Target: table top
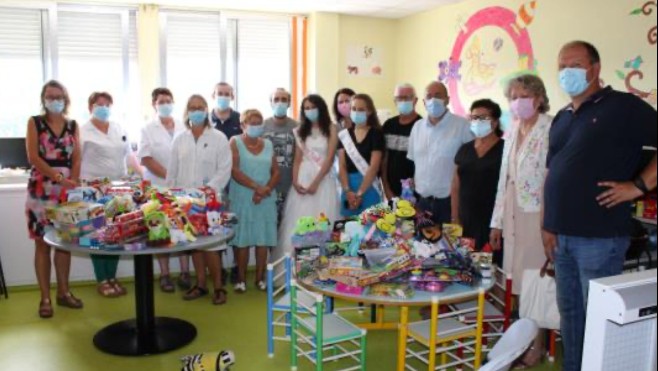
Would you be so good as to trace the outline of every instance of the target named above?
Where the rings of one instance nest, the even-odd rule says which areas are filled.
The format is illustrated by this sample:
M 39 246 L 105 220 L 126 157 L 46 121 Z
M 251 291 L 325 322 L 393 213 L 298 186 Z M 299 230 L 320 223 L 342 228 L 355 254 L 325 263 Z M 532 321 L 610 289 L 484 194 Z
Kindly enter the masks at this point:
M 217 247 L 224 244 L 233 239 L 235 235 L 233 231 L 225 235 L 200 237 L 194 242 L 183 245 L 178 245 L 174 247 L 154 248 L 146 247 L 143 242 L 133 243 L 121 246 L 114 250 L 95 249 L 86 247 L 81 247 L 80 245 L 61 241 L 55 231 L 49 231 L 44 238 L 45 242 L 58 249 L 72 252 L 99 255 L 120 256 L 153 255 L 185 252 L 195 250 L 203 250 Z
M 437 297 L 441 304 L 453 304 L 468 301 L 476 298 L 481 290 L 487 292 L 493 289 L 495 282 L 492 278 L 491 280 L 477 280 L 474 285 L 451 284 L 442 293 L 435 293 L 416 290 L 414 296 L 408 299 L 398 299 L 378 296 L 362 295 L 352 295 L 337 292 L 335 286 L 325 287 L 300 281 L 300 284 L 310 291 L 319 293 L 325 296 L 349 302 L 358 303 L 362 303 L 365 305 L 376 305 L 406 307 L 422 307 L 431 305 L 433 297 Z
M 635 219 L 639 221 L 644 224 L 653 226 L 657 226 L 657 224 L 658 224 L 656 219 L 651 219 L 636 217 Z

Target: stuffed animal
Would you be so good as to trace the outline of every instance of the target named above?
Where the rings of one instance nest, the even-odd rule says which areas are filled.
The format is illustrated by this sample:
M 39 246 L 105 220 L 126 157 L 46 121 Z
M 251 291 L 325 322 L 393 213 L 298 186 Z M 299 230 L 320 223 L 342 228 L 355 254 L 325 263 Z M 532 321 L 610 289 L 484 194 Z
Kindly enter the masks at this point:
M 153 247 L 160 247 L 169 245 L 171 241 L 169 222 L 169 220 L 164 212 L 154 212 L 145 216 L 145 221 L 148 229 L 149 229 L 147 245 Z
M 235 354 L 231 351 L 222 351 L 217 353 L 205 353 L 187 356 L 181 359 L 183 366 L 181 371 L 229 371 L 231 366 L 235 365 Z
M 366 236 L 366 232 L 363 225 L 361 223 L 352 221 L 353 222 L 348 222 L 345 226 L 345 234 L 350 238 L 350 243 L 346 255 L 352 257 L 357 257 L 361 246 L 362 242 Z
M 401 196 L 402 200 L 408 201 L 412 204 L 416 204 L 416 199 L 414 195 L 414 188 L 413 179 L 407 179 L 401 181 L 402 185 L 402 192 Z
M 298 220 L 297 225 L 295 232 L 296 235 L 303 235 L 314 232 L 317 230 L 316 221 L 314 217 L 303 217 Z
M 210 209 L 207 213 L 208 227 L 209 225 L 208 231 L 209 235 L 217 235 L 221 234 L 222 230 L 222 214 L 218 211 L 210 211 Z

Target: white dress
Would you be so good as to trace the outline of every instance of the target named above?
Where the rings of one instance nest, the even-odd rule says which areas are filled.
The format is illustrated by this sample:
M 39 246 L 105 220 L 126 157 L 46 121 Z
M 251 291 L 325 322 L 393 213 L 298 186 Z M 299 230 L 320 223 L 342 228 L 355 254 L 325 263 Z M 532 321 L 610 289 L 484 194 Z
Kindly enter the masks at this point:
M 279 241 L 278 248 L 274 249 L 273 254 L 274 262 L 288 253 L 293 253 L 291 238 L 297 225 L 297 221 L 303 217 L 313 217 L 318 218 L 323 212 L 332 224 L 340 217 L 340 211 L 336 183 L 331 170 L 322 181 L 315 195 L 300 195 L 293 187 L 288 196 L 281 226 L 279 232 Z M 320 166 L 305 155 L 300 167 L 298 178 L 299 184 L 304 187 L 309 187 L 316 177 L 320 170 Z M 312 135 L 307 138 L 304 145 L 319 155 L 324 162 L 329 154 L 329 139 L 314 129 Z

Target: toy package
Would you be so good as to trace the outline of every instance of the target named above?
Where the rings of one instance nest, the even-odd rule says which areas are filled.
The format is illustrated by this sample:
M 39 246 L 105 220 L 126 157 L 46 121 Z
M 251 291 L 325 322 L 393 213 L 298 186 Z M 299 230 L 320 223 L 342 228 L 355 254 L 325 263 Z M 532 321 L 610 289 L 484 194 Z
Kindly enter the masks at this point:
M 319 218 L 311 217 L 303 217 L 298 220 L 294 234 L 291 238 L 293 247 L 309 247 L 322 245 L 332 240 L 332 234 L 330 222 L 323 213 Z
M 412 298 L 415 294 L 414 289 L 408 284 L 386 283 L 378 283 L 370 286 L 368 291 L 368 295 L 396 299 L 404 300 Z
M 229 371 L 231 366 L 234 366 L 236 361 L 235 354 L 231 351 L 222 351 L 217 353 L 205 353 L 187 356 L 182 358 L 181 360 L 183 364 L 181 371 Z

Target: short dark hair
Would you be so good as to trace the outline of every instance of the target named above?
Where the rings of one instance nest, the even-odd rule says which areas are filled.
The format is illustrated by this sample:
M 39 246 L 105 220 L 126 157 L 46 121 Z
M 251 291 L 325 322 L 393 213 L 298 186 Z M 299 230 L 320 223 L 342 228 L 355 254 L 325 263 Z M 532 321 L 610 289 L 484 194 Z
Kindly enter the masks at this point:
M 590 59 L 590 64 L 600 64 L 602 59 L 599 51 L 592 43 L 585 41 L 580 40 L 576 40 L 569 43 L 564 46 L 562 50 L 570 49 L 571 48 L 580 47 L 585 48 L 587 52 Z
M 340 113 L 338 108 L 339 104 L 338 100 L 340 95 L 344 94 L 353 97 L 357 94 L 356 93 L 355 91 L 349 88 L 343 88 L 339 90 L 338 90 L 335 95 L 333 105 L 333 111 L 336 123 L 340 123 L 340 121 L 345 118 L 340 114 Z
M 502 117 L 502 110 L 500 105 L 494 101 L 490 99 L 481 99 L 483 100 L 478 100 L 473 103 L 471 107 L 471 112 L 475 110 L 480 108 L 488 110 L 490 114 L 493 119 L 499 123 L 496 129 L 496 133 L 500 138 L 504 134 L 502 130 L 500 121 Z
M 175 99 L 174 98 L 173 94 L 170 89 L 164 87 L 160 87 L 153 90 L 152 95 L 151 93 L 152 99 L 152 104 L 155 104 L 157 100 L 160 95 L 164 95 L 169 97 L 173 100 Z

